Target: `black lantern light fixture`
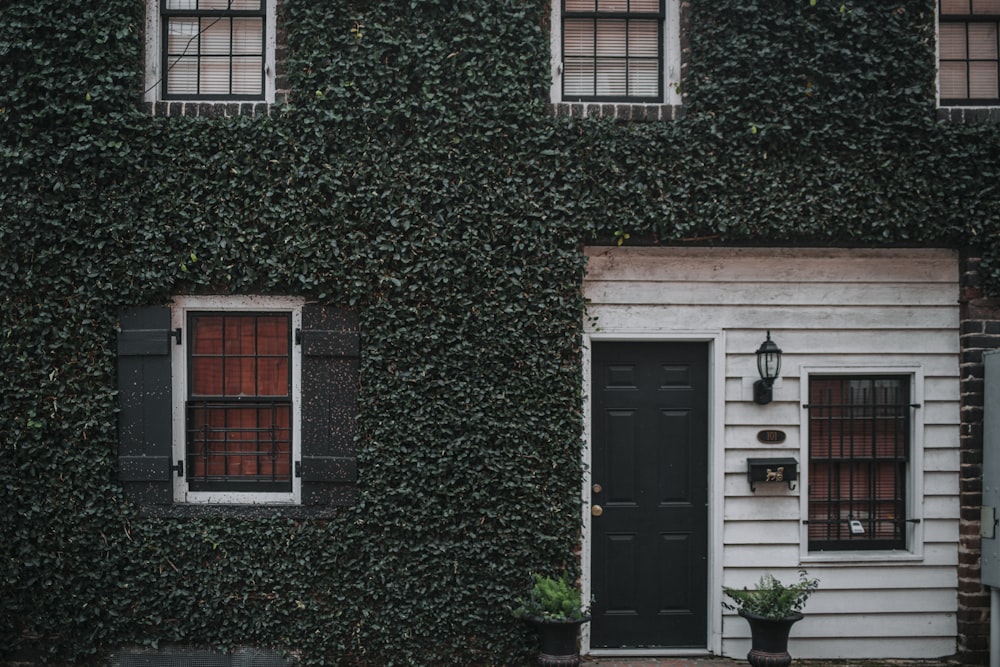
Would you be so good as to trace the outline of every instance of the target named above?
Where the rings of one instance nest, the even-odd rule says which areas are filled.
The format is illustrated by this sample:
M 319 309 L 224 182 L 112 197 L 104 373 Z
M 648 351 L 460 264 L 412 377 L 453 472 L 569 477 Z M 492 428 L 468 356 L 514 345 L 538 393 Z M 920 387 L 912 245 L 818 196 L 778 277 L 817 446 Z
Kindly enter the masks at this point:
M 761 379 L 756 381 L 753 386 L 753 399 L 755 403 L 762 405 L 772 402 L 772 386 L 780 371 L 782 350 L 771 340 L 770 331 L 767 331 L 767 338 L 756 351 L 758 371 Z

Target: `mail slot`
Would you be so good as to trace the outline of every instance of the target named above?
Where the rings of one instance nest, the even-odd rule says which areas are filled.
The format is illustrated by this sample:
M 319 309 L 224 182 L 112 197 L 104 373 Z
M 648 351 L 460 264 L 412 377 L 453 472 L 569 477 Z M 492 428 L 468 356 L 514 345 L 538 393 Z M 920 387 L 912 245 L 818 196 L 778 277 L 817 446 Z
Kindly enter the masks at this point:
M 793 458 L 747 458 L 748 475 L 751 491 L 755 492 L 757 483 L 787 483 L 790 490 L 794 490 L 797 477 L 797 460 Z

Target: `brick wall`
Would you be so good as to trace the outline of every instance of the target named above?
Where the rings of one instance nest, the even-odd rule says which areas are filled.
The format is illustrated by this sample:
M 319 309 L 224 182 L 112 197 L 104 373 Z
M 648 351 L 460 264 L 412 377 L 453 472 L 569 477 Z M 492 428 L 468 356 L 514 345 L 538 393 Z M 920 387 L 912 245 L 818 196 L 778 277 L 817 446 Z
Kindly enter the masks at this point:
M 958 651 L 964 663 L 985 666 L 989 661 L 989 619 L 990 593 L 981 585 L 980 566 L 980 508 L 982 501 L 983 406 L 984 379 L 983 352 L 1000 348 L 1000 299 L 985 297 L 979 275 L 980 257 L 977 251 L 967 248 L 961 254 L 960 299 L 961 327 L 960 331 L 961 417 L 960 458 L 960 488 L 961 516 L 960 521 L 958 615 Z

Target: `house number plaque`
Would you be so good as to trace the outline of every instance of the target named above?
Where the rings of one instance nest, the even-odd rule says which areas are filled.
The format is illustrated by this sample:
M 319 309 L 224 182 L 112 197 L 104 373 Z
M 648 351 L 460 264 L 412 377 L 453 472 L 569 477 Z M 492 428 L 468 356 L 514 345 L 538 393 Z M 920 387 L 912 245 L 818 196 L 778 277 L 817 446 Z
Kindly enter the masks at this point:
M 785 442 L 786 438 L 785 432 L 778 430 L 762 430 L 758 432 L 757 437 L 758 441 L 765 444 L 780 444 Z

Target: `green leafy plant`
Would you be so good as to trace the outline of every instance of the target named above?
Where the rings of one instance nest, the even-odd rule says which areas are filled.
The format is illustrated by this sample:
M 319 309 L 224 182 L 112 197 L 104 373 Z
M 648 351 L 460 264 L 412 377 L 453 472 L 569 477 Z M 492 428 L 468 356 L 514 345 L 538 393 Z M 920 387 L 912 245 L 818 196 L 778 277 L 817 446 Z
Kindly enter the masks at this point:
M 588 610 L 583 606 L 580 589 L 574 584 L 570 583 L 566 574 L 558 578 L 535 574 L 534 579 L 534 584 L 527 599 L 522 600 L 514 615 L 520 617 L 551 620 L 578 620 L 584 618 Z
M 934 15 L 929 0 L 868 3 L 749 2 L 734 0 L 690 3 L 685 31 L 690 50 L 682 118 L 649 122 L 547 114 L 550 45 L 549 0 L 280 1 L 277 22 L 287 41 L 288 104 L 239 106 L 257 113 L 233 116 L 234 105 L 216 104 L 169 117 L 141 106 L 144 2 L 6 2 L 0 28 L 0 260 L 9 277 L 0 291 L 0 504 L 0 558 L 6 570 L 0 605 L 0 660 L 74 665 L 120 646 L 178 643 L 232 647 L 233 641 L 289 649 L 309 664 L 523 665 L 529 648 L 508 609 L 481 600 L 516 598 L 527 572 L 560 560 L 579 543 L 581 468 L 584 243 L 734 243 L 975 246 L 969 284 L 1000 291 L 1000 125 L 938 122 Z M 158 304 L 183 293 L 281 294 L 358 308 L 365 334 L 357 448 L 363 471 L 358 504 L 325 518 L 296 507 L 243 522 L 209 510 L 189 518 L 150 517 L 124 501 L 117 466 L 115 318 L 122 306 Z
M 786 586 L 769 572 L 760 578 L 755 589 L 736 589 L 724 587 L 723 592 L 732 599 L 734 603 L 723 602 L 723 606 L 728 609 L 776 620 L 783 619 L 801 611 L 807 599 L 818 587 L 819 581 L 815 578 L 808 578 L 806 570 L 801 570 L 798 582 Z

